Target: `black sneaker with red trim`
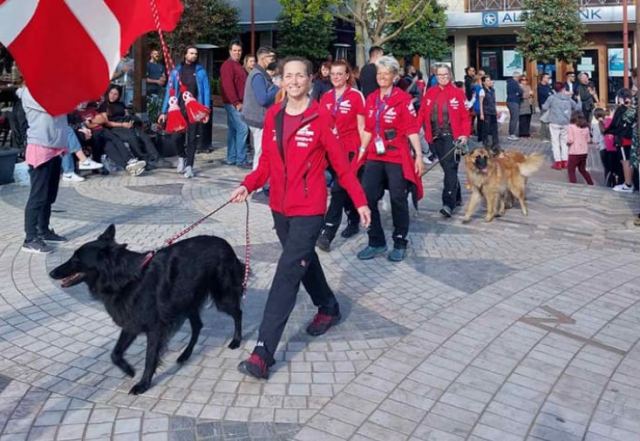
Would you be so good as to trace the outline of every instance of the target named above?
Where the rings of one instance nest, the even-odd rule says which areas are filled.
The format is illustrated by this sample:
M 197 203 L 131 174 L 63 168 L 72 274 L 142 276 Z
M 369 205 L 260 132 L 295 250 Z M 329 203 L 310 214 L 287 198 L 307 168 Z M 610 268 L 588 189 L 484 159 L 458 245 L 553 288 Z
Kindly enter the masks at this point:
M 333 326 L 338 323 L 341 319 L 341 315 L 339 311 L 337 315 L 331 315 L 318 312 L 314 317 L 312 321 L 308 326 L 306 330 L 308 334 L 313 336 L 317 336 L 321 335 L 325 333 Z
M 250 357 L 246 360 L 241 362 L 238 366 L 238 370 L 242 373 L 253 377 L 259 379 L 268 379 L 269 373 L 267 364 L 263 358 L 259 355 L 253 352 Z

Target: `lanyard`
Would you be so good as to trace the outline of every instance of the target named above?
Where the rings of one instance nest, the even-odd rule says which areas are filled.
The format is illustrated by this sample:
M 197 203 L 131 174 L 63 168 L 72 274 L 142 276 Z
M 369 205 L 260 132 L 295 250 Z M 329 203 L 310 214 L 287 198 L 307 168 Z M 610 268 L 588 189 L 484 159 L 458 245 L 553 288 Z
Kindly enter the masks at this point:
M 335 117 L 342 102 L 343 101 L 347 91 L 347 89 L 345 89 L 345 90 L 339 98 L 336 98 L 336 91 L 334 88 L 333 93 L 333 98 L 334 104 L 332 110 L 332 116 L 334 116 Z
M 379 94 L 376 97 L 376 135 L 380 138 L 381 128 L 381 123 L 382 115 L 386 107 L 386 100 L 390 95 L 391 91 L 382 99 L 380 99 Z

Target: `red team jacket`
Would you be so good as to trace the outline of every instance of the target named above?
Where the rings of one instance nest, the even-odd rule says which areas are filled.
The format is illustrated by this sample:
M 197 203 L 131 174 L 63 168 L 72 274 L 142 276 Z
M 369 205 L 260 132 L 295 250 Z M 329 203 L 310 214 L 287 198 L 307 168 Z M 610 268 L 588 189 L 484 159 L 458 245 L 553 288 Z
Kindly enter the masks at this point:
M 442 122 L 442 110 L 446 104 L 448 111 L 448 116 L 454 140 L 461 136 L 470 136 L 471 132 L 471 120 L 464 104 L 466 99 L 464 90 L 457 88 L 451 83 L 442 88 L 438 85 L 427 89 L 426 93 L 421 102 L 419 119 L 420 124 L 424 124 L 425 132 L 425 138 L 429 144 L 433 142 L 431 122 L 434 107 L 437 103 L 438 109 L 438 120 Z
M 390 162 L 402 165 L 404 178 L 416 186 L 415 199 L 420 200 L 423 196 L 423 189 L 421 177 L 416 175 L 411 149 L 408 138 L 409 134 L 419 134 L 420 127 L 415 110 L 412 103 L 412 96 L 397 87 L 393 87 L 389 95 L 383 101 L 379 99 L 379 90 L 367 97 L 365 107 L 365 130 L 373 135 L 368 146 L 364 157 L 359 165 L 363 164 L 365 159 L 368 160 Z M 385 154 L 378 155 L 375 146 L 375 141 L 379 135 L 383 139 L 386 150 Z M 391 129 L 397 132 L 394 140 L 385 140 L 384 132 Z
M 347 152 L 357 155 L 357 151 L 360 145 L 360 135 L 358 131 L 357 118 L 358 115 L 365 115 L 365 104 L 364 97 L 361 92 L 348 86 L 340 98 L 336 100 L 335 91 L 331 90 L 323 94 L 320 100 L 320 107 L 323 112 L 327 112 L 332 118 L 338 133 L 340 141 Z
M 367 206 L 367 200 L 354 172 L 351 168 L 346 153 L 335 134 L 330 114 L 320 111 L 319 104 L 313 100 L 309 107 L 303 114 L 303 118 L 299 126 L 288 139 L 282 139 L 282 122 L 284 115 L 284 102 L 272 106 L 266 113 L 262 141 L 262 151 L 257 169 L 245 177 L 242 184 L 251 192 L 262 187 L 269 179 L 270 183 L 270 209 L 286 216 L 312 216 L 325 214 L 327 205 L 327 189 L 324 171 L 327 167 L 327 156 L 337 175 L 339 183 L 347 192 L 356 207 Z

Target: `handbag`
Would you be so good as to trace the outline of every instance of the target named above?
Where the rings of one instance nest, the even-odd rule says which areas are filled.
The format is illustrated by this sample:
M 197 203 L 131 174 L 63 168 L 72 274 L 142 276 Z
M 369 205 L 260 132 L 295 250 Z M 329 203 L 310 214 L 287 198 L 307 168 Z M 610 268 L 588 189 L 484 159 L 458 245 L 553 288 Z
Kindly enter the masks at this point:
M 540 122 L 545 123 L 549 123 L 549 110 L 544 110 L 546 111 L 543 111 L 540 117 Z

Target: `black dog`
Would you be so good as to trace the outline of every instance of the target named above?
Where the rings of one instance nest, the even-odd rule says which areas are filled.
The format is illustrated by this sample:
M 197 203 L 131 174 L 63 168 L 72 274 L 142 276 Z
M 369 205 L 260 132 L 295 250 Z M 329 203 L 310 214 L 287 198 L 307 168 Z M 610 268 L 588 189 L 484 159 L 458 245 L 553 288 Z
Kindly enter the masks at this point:
M 128 393 L 137 395 L 148 391 L 162 351 L 166 346 L 171 336 L 181 325 L 185 319 L 189 320 L 192 330 L 190 342 L 176 361 L 183 364 L 190 356 L 203 326 L 200 316 L 200 309 L 209 295 L 218 309 L 232 316 L 235 324 L 234 336 L 228 347 L 234 349 L 240 345 L 242 312 L 241 305 L 244 265 L 240 262 L 231 246 L 223 239 L 212 236 L 199 236 L 181 241 L 159 251 L 147 265 L 143 265 L 146 254 L 128 251 L 125 244 L 115 243 L 115 226 L 111 225 L 96 240 L 85 244 L 75 251 L 70 259 L 50 272 L 52 279 L 62 279 L 62 287 L 69 287 L 85 281 L 93 297 L 103 302 L 109 315 L 122 330 L 111 356 L 112 362 L 132 378 L 136 373 L 123 356 L 138 334 L 145 333 L 147 337 L 145 368 L 141 379 Z

